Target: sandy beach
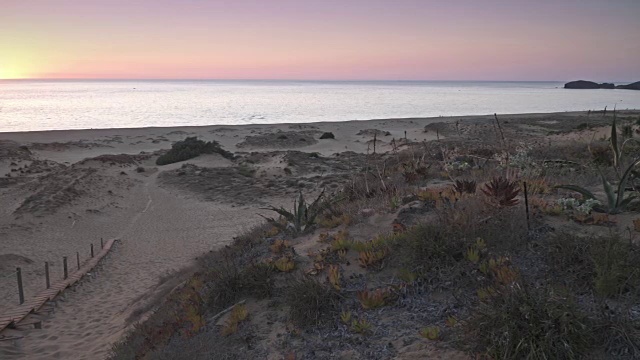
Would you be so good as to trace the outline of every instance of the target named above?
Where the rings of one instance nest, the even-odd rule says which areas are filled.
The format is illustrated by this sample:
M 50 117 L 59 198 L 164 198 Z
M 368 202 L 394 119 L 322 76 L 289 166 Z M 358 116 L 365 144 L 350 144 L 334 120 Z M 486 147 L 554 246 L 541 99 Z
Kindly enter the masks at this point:
M 322 188 L 340 188 L 354 175 L 351 165 L 365 161 L 365 155 L 374 151 L 381 153 L 398 151 L 408 143 L 424 143 L 446 139 L 437 126 L 443 122 L 456 123 L 457 130 L 470 136 L 469 141 L 492 142 L 484 128 L 493 133 L 492 116 L 395 119 L 328 123 L 89 130 L 10 133 L 0 133 L 0 266 L 0 276 L 12 273 L 17 266 L 22 268 L 26 299 L 44 288 L 44 262 L 49 261 L 53 281 L 62 277 L 62 256 L 67 256 L 73 269 L 77 251 L 83 260 L 89 256 L 90 243 L 98 247 L 101 239 L 117 238 L 122 240 L 92 275 L 58 299 L 53 313 L 43 317 L 43 329 L 21 329 L 22 339 L 0 343 L 1 358 L 66 359 L 97 359 L 107 356 L 110 346 L 165 294 L 180 282 L 198 256 L 224 246 L 244 230 L 263 221 L 256 213 L 265 213 L 260 207 L 268 204 L 289 206 L 296 192 L 314 193 Z M 586 113 L 500 115 L 502 119 L 524 135 L 535 137 L 574 127 L 588 118 Z M 175 142 L 191 136 L 207 141 L 214 140 L 237 157 L 232 161 L 216 154 L 204 155 L 182 162 L 161 166 L 155 164 L 157 157 Z M 15 279 L 8 276 L 0 281 L 0 313 L 15 307 L 18 301 Z M 332 133 L 336 139 L 319 139 L 326 132 Z M 323 161 L 308 161 L 315 152 Z M 596 136 L 590 133 L 570 136 Z
M 284 158 L 286 150 L 296 150 L 308 153 L 316 152 L 326 156 L 347 151 L 359 153 L 373 152 L 373 129 L 383 130 L 376 138 L 376 152 L 391 151 L 395 140 L 399 146 L 406 133 L 414 141 L 435 140 L 437 133 L 425 133 L 423 127 L 441 119 L 384 120 L 296 125 L 269 125 L 87 130 L 16 133 L 0 133 L 0 212 L 0 276 L 22 267 L 26 299 L 44 288 L 44 262 L 49 261 L 52 281 L 62 278 L 62 258 L 66 255 L 73 270 L 78 251 L 82 261 L 89 256 L 90 243 L 98 247 L 101 239 L 120 238 L 120 242 L 94 275 L 56 301 L 56 311 L 44 321 L 43 329 L 21 331 L 25 337 L 14 344 L 3 342 L 0 346 L 2 357 L 97 359 L 105 356 L 111 345 L 137 317 L 154 298 L 154 294 L 176 285 L 176 279 L 170 276 L 189 266 L 198 255 L 227 244 L 236 235 L 262 220 L 256 213 L 260 204 L 288 204 L 298 188 L 285 185 L 287 164 Z M 224 188 L 225 179 L 211 190 L 196 188 L 191 191 L 162 178 L 163 173 L 178 170 L 184 163 L 155 166 L 156 151 L 170 149 L 171 143 L 193 135 L 203 140 L 217 140 L 224 148 L 237 153 L 265 153 L 267 157 L 254 166 L 258 169 L 252 183 Z M 16 279 L 10 276 L 0 282 L 0 313 L 14 308 L 18 302 Z M 202 168 L 229 169 L 236 165 L 218 155 L 205 155 L 185 162 Z M 309 178 L 305 192 L 318 189 L 311 170 L 292 175 L 296 178 Z M 350 168 L 338 170 L 324 169 L 323 177 L 331 178 L 329 172 L 349 174 Z M 334 132 L 336 139 L 318 140 L 324 132 Z M 266 180 L 283 183 L 277 192 L 269 185 Z

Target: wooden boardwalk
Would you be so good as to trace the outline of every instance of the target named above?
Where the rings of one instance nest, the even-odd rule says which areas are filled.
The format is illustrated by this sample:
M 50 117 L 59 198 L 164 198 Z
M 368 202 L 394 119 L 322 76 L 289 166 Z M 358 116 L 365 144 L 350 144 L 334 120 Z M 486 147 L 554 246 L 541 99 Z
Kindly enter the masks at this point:
M 98 254 L 88 260 L 77 270 L 68 276 L 68 278 L 51 284 L 50 288 L 43 291 L 7 313 L 0 314 L 0 333 L 7 328 L 14 327 L 31 314 L 37 312 L 49 301 L 55 298 L 66 289 L 79 281 L 98 264 L 100 260 L 108 254 L 114 244 L 119 239 L 110 239 L 105 244 Z M 0 340 L 2 340 L 2 335 L 0 335 Z

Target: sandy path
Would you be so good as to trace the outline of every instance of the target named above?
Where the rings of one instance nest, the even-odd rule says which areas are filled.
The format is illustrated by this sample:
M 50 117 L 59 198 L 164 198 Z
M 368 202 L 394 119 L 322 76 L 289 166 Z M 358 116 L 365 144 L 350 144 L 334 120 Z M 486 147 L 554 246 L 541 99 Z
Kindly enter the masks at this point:
M 25 330 L 25 337 L 10 346 L 0 344 L 0 358 L 58 359 L 99 359 L 107 356 L 111 343 L 119 338 L 125 329 L 125 321 L 129 314 L 139 306 L 157 286 L 159 277 L 170 271 L 185 267 L 198 255 L 228 241 L 245 227 L 251 225 L 252 219 L 259 220 L 250 209 L 233 208 L 217 204 L 200 202 L 183 198 L 155 185 L 156 177 L 152 176 L 131 191 L 131 201 L 134 205 L 129 222 L 120 226 L 119 236 L 122 241 L 100 267 L 99 271 L 88 281 L 84 281 L 74 290 L 69 290 L 59 302 L 55 313 L 46 319 L 41 330 Z

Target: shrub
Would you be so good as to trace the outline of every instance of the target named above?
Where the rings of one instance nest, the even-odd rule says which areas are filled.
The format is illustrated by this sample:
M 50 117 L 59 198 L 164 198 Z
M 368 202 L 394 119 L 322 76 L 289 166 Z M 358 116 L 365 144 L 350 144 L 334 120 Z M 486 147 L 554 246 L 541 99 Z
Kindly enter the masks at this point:
M 324 132 L 320 137 L 320 139 L 335 139 L 335 137 L 333 133 L 331 132 Z
M 554 276 L 553 278 L 564 286 L 569 286 L 575 289 L 586 291 L 592 287 L 595 276 L 595 266 L 591 254 L 591 247 L 594 239 L 584 238 L 567 233 L 561 233 L 550 238 L 547 245 L 543 245 L 547 252 L 546 260 L 549 267 L 550 274 L 562 274 L 562 276 Z
M 591 125 L 587 123 L 582 123 L 578 125 L 577 128 L 578 131 L 586 130 L 591 128 Z
M 640 319 L 637 318 L 632 321 L 632 315 L 626 311 L 623 313 L 617 312 L 613 312 L 609 310 L 598 323 L 595 330 L 598 333 L 599 343 L 603 348 L 607 355 L 621 359 L 640 359 Z
M 242 165 L 238 167 L 238 173 L 243 176 L 248 177 L 250 178 L 254 176 L 256 172 L 256 169 L 253 168 L 246 165 Z
M 208 291 L 207 303 L 210 309 L 215 312 L 220 311 L 234 303 L 244 296 L 250 295 L 260 298 L 271 296 L 274 285 L 272 268 L 263 264 L 250 265 L 244 268 L 240 268 L 238 264 L 230 259 L 226 261 L 222 261 L 214 268 L 210 268 L 206 275 Z
M 326 286 L 312 278 L 304 276 L 292 280 L 285 289 L 285 299 L 286 303 L 290 308 L 289 314 L 292 321 L 299 326 L 303 326 L 318 325 L 332 320 L 339 312 L 339 296 L 335 290 L 330 287 Z
M 624 294 L 629 294 L 633 297 L 638 295 L 640 291 L 640 248 L 636 245 L 622 239 L 617 235 L 613 235 L 597 237 L 582 237 L 572 234 L 564 233 L 551 238 L 547 246 L 548 250 L 547 262 L 551 274 L 562 274 L 563 285 L 579 289 L 586 292 L 592 289 L 599 295 L 606 297 L 613 297 Z
M 207 142 L 199 140 L 195 137 L 187 137 L 185 140 L 179 141 L 173 144 L 171 149 L 166 153 L 160 156 L 156 161 L 156 165 L 164 165 L 182 161 L 197 157 L 201 154 L 208 154 L 217 153 L 226 158 L 231 159 L 234 157 L 232 153 L 221 148 L 218 142 L 214 141 Z
M 430 273 L 432 269 L 437 269 L 448 268 L 454 265 L 463 258 L 463 252 L 466 251 L 466 246 L 460 239 L 446 232 L 443 226 L 425 225 L 418 225 L 401 235 L 402 239 L 397 239 L 397 245 L 398 249 L 395 253 L 401 263 L 400 265 L 405 268 L 423 275 Z
M 590 146 L 589 149 L 591 153 L 593 161 L 595 165 L 604 166 L 613 166 L 613 151 L 609 145 L 596 144 Z
M 472 335 L 472 341 L 478 341 L 479 350 L 493 359 L 578 359 L 583 357 L 591 347 L 594 339 L 592 329 L 588 321 L 576 308 L 570 298 L 563 297 L 547 289 L 528 289 L 518 284 L 513 286 L 500 288 L 488 296 L 486 301 L 482 301 L 467 324 Z
M 631 292 L 633 296 L 637 296 L 640 289 L 640 252 L 636 246 L 624 241 L 617 236 L 611 236 L 597 242 L 592 251 L 595 267 L 595 274 L 594 285 L 596 292 L 600 295 L 607 297 L 612 297 L 624 293 Z

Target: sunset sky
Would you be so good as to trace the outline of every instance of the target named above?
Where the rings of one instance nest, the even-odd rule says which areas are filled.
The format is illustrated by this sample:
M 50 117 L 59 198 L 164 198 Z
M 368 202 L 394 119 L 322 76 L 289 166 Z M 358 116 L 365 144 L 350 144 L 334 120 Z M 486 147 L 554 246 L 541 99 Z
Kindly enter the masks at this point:
M 0 79 L 4 78 L 267 79 L 381 80 L 386 79 L 429 80 L 567 80 L 583 78 L 601 81 L 640 81 L 640 0 L 316 0 L 231 0 L 0 0 Z

